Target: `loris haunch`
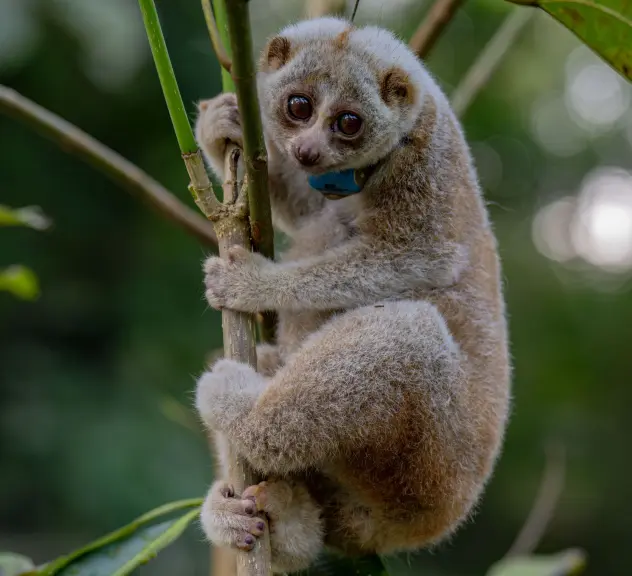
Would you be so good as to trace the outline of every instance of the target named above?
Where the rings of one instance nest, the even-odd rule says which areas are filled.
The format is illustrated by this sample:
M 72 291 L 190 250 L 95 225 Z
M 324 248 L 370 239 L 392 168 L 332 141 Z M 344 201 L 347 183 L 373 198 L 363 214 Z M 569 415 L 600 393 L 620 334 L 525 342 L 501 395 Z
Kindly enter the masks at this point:
M 254 467 L 270 479 L 237 495 L 221 480 L 212 486 L 201 514 L 204 528 L 212 543 L 250 549 L 262 531 L 253 502 L 270 516 L 274 571 L 292 571 L 308 566 L 325 545 L 353 554 L 416 549 L 443 539 L 465 519 L 479 498 L 499 452 L 507 420 L 510 391 L 510 373 L 498 254 L 467 143 L 445 96 L 414 54 L 388 31 L 374 27 L 355 28 L 342 19 L 324 18 L 291 25 L 269 41 L 261 57 L 258 84 L 269 163 L 271 198 L 275 224 L 292 238 L 292 246 L 279 263 L 236 248 L 227 261 L 212 257 L 205 262 L 206 295 L 211 306 L 251 312 L 277 310 L 280 318 L 278 345 L 259 347 L 259 369 L 222 359 L 197 384 L 197 408 L 207 427 L 223 434 Z M 223 155 L 228 139 L 241 145 L 242 133 L 234 94 L 225 94 L 201 103 L 196 135 L 214 172 L 223 180 Z M 364 186 L 359 192 L 340 175 L 363 174 Z M 342 201 L 328 200 L 324 183 L 329 177 Z

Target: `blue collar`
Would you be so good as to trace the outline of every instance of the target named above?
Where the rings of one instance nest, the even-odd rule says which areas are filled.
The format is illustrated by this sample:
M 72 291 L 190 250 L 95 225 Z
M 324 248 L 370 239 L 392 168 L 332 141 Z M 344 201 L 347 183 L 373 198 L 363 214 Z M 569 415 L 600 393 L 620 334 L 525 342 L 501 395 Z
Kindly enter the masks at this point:
M 366 181 L 372 173 L 374 166 L 363 169 L 349 169 L 338 172 L 331 172 L 320 175 L 312 175 L 308 177 L 309 185 L 316 190 L 320 191 L 325 196 L 330 199 L 338 199 L 347 197 L 361 192 Z
M 312 175 L 308 177 L 308 182 L 311 187 L 320 192 L 329 199 L 341 199 L 361 192 L 366 182 L 380 163 L 382 161 L 362 169 L 349 169 L 337 172 L 331 172 L 320 175 Z M 399 141 L 399 146 L 407 146 L 411 141 L 410 136 L 406 135 Z

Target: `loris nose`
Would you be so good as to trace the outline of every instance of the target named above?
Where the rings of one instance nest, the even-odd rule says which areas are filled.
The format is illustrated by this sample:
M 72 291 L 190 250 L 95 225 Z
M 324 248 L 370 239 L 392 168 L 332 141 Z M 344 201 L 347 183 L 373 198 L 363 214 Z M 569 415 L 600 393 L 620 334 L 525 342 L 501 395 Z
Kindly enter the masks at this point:
M 307 166 L 312 166 L 316 164 L 319 160 L 320 156 L 319 152 L 313 148 L 309 146 L 298 146 L 294 151 L 295 156 L 302 165 Z

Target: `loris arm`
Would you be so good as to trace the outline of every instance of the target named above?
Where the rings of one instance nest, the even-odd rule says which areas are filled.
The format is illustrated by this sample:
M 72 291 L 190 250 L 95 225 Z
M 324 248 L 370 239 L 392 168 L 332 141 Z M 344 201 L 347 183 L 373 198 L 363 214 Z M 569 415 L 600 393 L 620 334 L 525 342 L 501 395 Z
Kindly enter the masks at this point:
M 322 255 L 285 263 L 276 263 L 236 247 L 231 250 L 228 261 L 213 257 L 205 262 L 206 296 L 211 306 L 251 312 L 266 310 L 292 310 L 349 308 L 405 295 L 415 288 L 422 287 L 430 288 L 448 286 L 457 280 L 464 264 L 461 252 L 456 245 L 445 245 L 440 249 L 430 250 L 375 247 L 359 241 L 351 241 Z

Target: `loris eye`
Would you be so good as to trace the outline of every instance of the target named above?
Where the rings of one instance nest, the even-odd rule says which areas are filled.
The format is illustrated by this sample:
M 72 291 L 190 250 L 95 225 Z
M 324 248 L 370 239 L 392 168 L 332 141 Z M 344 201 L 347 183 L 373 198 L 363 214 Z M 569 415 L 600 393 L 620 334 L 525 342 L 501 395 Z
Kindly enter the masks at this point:
M 347 112 L 342 114 L 337 118 L 335 126 L 337 130 L 348 136 L 354 135 L 359 131 L 362 126 L 362 120 L 358 115 L 351 113 Z
M 309 99 L 303 96 L 294 95 L 289 97 L 288 104 L 288 113 L 294 118 L 300 120 L 306 120 L 310 118 L 312 114 L 312 105 Z

